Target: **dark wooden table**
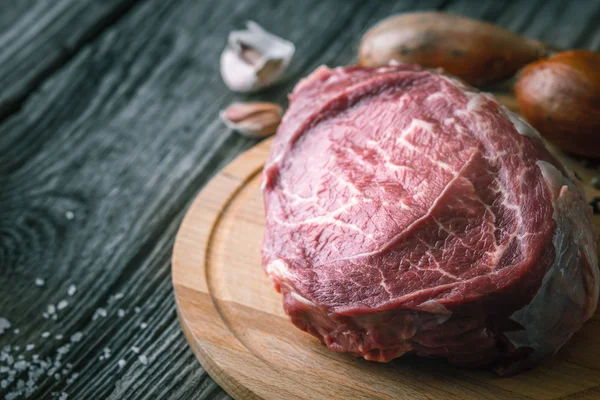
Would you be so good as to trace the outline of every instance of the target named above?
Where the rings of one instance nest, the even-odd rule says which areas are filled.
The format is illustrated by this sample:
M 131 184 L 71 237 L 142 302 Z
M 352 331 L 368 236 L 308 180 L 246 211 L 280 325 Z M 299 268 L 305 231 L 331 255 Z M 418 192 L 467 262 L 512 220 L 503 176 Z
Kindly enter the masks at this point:
M 600 1 L 488 1 L 442 0 L 415 1 L 255 0 L 171 0 L 67 0 L 45 1 L 22 0 L 0 4 L 0 332 L 0 394 L 9 399 L 16 390 L 38 398 L 89 399 L 216 399 L 228 397 L 203 370 L 187 345 L 177 322 L 170 276 L 170 258 L 175 234 L 190 201 L 217 170 L 257 142 L 229 131 L 218 121 L 218 111 L 234 100 L 248 98 L 285 103 L 286 95 L 298 79 L 323 63 L 332 66 L 353 63 L 359 38 L 367 27 L 391 13 L 417 9 L 441 9 L 486 20 L 560 47 L 600 50 Z M 297 44 L 297 53 L 283 83 L 257 95 L 245 97 L 229 92 L 219 77 L 219 56 L 230 30 L 241 28 L 249 18 Z

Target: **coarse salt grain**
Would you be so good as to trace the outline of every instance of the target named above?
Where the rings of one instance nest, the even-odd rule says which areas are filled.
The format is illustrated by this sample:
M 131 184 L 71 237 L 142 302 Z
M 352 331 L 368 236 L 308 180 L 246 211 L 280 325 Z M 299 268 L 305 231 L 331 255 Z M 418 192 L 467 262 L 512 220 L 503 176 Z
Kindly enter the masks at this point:
M 72 284 L 68 287 L 67 292 L 68 296 L 73 296 L 77 291 L 76 285 Z
M 139 347 L 133 346 L 131 347 L 131 351 L 137 354 L 141 351 L 140 350 Z
M 20 333 L 20 329 L 16 328 L 13 330 L 13 334 L 18 335 Z
M 9 321 L 5 318 L 4 317 L 0 317 L 0 334 L 3 334 L 5 330 L 6 330 L 10 329 L 11 325 Z
M 71 211 L 67 211 L 65 214 L 65 216 L 67 219 L 68 220 L 72 220 L 74 217 L 74 213 Z
M 119 300 L 123 298 L 124 296 L 124 294 L 120 292 L 118 294 L 117 292 L 114 296 L 114 299 L 117 300 Z
M 67 385 L 69 385 L 75 381 L 78 378 L 79 374 L 80 373 L 75 372 L 71 374 L 71 375 L 67 380 Z
M 71 345 L 69 344 L 65 344 L 57 349 L 57 353 L 60 355 L 62 355 L 68 353 L 70 350 Z
M 74 343 L 81 341 L 82 337 L 83 337 L 83 333 L 81 332 L 76 332 L 70 337 L 70 341 Z
M 47 331 L 46 331 L 42 333 L 41 336 L 42 337 L 44 338 L 48 338 L 50 335 L 51 334 Z
M 57 308 L 58 310 L 62 310 L 66 308 L 68 305 L 69 304 L 68 301 L 63 299 L 57 304 Z
M 13 368 L 17 371 L 22 371 L 26 369 L 28 367 L 29 363 L 23 360 L 22 360 L 14 363 Z
M 35 345 L 33 344 L 27 344 L 26 347 L 26 351 L 30 351 L 34 349 L 35 347 Z
M 41 287 L 45 285 L 45 280 L 40 278 L 36 278 L 35 281 L 35 285 L 39 287 Z
M 55 305 L 51 304 L 50 303 L 47 307 L 47 314 L 51 315 L 55 313 L 56 312 L 56 308 Z
M 94 320 L 95 320 L 101 317 L 103 318 L 107 316 L 107 312 L 106 309 L 102 308 L 98 308 L 95 312 L 92 318 Z
M 146 356 L 144 355 L 140 355 L 138 358 L 141 364 L 146 365 L 148 364 L 148 360 Z
M 117 364 L 118 364 L 119 369 L 121 369 L 126 366 L 126 361 L 124 359 L 120 359 Z
M 140 322 L 140 327 L 141 329 L 145 329 L 147 327 L 147 323 L 143 322 L 141 324 Z
M 61 340 L 65 337 L 61 334 L 57 334 L 56 336 L 55 334 L 55 339 L 57 340 Z
M 136 306 L 135 308 L 134 306 L 134 311 L 135 313 L 139 313 L 141 310 L 141 308 Z
M 117 313 L 120 318 L 124 317 L 126 313 L 125 314 L 125 310 L 121 309 L 118 309 Z

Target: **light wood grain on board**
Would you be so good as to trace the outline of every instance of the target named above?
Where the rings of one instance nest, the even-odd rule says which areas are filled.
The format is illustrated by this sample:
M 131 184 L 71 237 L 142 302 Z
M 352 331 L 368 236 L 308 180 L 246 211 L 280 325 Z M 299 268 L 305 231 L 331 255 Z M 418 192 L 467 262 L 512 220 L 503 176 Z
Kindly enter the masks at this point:
M 264 227 L 264 212 L 260 184 L 260 172 L 268 155 L 270 140 L 266 140 L 242 155 L 218 174 L 199 195 L 188 212 L 176 240 L 173 263 L 173 279 L 180 321 L 190 344 L 205 368 L 221 386 L 236 398 L 285 399 L 530 399 L 542 400 L 564 398 L 583 399 L 600 397 L 600 319 L 598 314 L 550 361 L 535 369 L 510 378 L 501 378 L 488 371 L 456 368 L 442 361 L 408 357 L 386 364 L 371 363 L 348 355 L 330 352 L 315 339 L 295 328 L 288 320 L 282 309 L 281 296 L 275 292 L 261 268 L 260 249 Z M 587 182 L 593 173 L 580 166 L 575 160 L 561 156 L 564 162 Z M 585 187 L 591 196 L 595 189 Z

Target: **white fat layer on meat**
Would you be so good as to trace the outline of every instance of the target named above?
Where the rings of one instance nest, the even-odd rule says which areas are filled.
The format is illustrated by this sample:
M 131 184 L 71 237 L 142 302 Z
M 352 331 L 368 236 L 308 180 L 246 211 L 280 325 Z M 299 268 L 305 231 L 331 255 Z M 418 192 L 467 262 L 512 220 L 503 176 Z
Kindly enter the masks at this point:
M 504 106 L 501 107 L 505 113 L 509 118 L 515 127 L 518 132 L 522 135 L 532 138 L 541 140 L 541 137 L 538 131 L 529 124 L 519 116 Z
M 553 218 L 557 225 L 552 241 L 555 251 L 555 258 L 545 275 L 537 293 L 528 305 L 512 314 L 510 318 L 520 324 L 525 329 L 506 332 L 505 335 L 516 348 L 526 347 L 535 349 L 527 358 L 511 366 L 514 371 L 532 366 L 555 354 L 595 311 L 598 299 L 599 270 L 593 228 L 581 189 L 568 178 L 559 173 L 562 181 L 557 183 L 556 168 L 540 160 L 537 164 L 550 188 L 554 191 L 559 184 L 560 186 L 557 196 L 552 199 L 554 209 Z
M 478 111 L 481 107 L 481 105 L 485 103 L 487 99 L 482 95 L 478 93 L 474 93 L 468 92 L 470 98 L 467 104 L 467 111 L 471 112 L 476 111 Z
M 315 306 L 315 303 L 307 299 L 296 292 L 294 291 L 290 291 L 292 297 L 296 300 L 309 306 Z
M 280 259 L 276 259 L 267 264 L 266 269 L 267 274 L 272 277 L 277 277 L 282 280 L 286 280 L 288 273 L 287 265 L 284 261 Z
M 542 160 L 538 160 L 536 163 L 540 170 L 546 182 L 552 191 L 553 195 L 553 198 L 557 198 L 559 194 L 560 190 L 564 183 L 563 182 L 565 179 L 560 171 L 552 164 Z
M 479 111 L 480 107 L 488 100 L 499 104 L 502 110 L 512 123 L 519 134 L 531 138 L 541 140 L 541 136 L 538 131 L 518 115 L 510 110 L 505 106 L 499 103 L 497 99 L 492 95 L 487 93 L 466 92 L 466 94 L 469 99 L 467 106 L 467 111 L 472 112 Z
M 451 317 L 452 313 L 451 311 L 447 309 L 444 305 L 432 299 L 420 304 L 420 305 L 415 308 L 417 310 L 426 312 L 432 314 L 435 318 L 437 324 L 441 324 L 447 321 Z

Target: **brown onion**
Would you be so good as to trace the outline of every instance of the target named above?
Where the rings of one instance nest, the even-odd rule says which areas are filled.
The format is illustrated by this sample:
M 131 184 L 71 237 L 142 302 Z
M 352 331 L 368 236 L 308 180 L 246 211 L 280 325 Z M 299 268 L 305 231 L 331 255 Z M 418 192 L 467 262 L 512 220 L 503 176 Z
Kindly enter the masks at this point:
M 387 65 L 391 60 L 408 63 L 416 63 L 430 68 L 441 67 L 445 72 L 457 76 L 474 85 L 481 85 L 502 79 L 512 75 L 523 66 L 548 54 L 550 49 L 541 42 L 530 40 L 494 25 L 451 14 L 436 12 L 418 12 L 401 14 L 390 17 L 378 23 L 363 36 L 359 51 L 359 64 L 365 66 Z
M 538 61 L 528 66 L 522 71 L 515 87 L 515 91 L 521 112 L 534 127 L 546 138 L 566 151 L 585 156 L 600 157 L 600 54 L 582 50 L 575 50 L 559 53 L 547 59 Z

